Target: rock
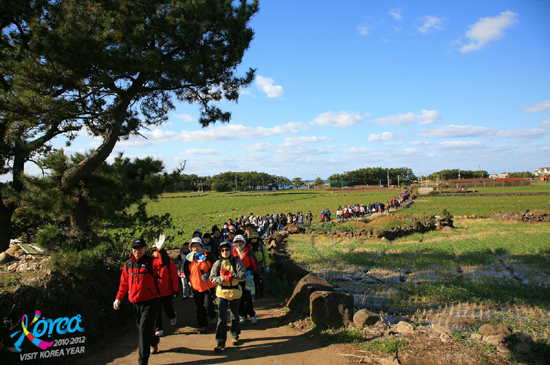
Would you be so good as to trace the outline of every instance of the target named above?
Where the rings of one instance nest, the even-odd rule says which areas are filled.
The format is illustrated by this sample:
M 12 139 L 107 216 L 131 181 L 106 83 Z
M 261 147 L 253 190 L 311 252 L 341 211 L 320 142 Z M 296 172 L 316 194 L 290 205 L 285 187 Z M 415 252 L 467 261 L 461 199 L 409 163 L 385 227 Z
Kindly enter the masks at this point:
M 288 231 L 290 234 L 294 234 L 301 233 L 305 230 L 299 228 L 296 224 L 292 224 L 288 227 Z
M 511 350 L 504 344 L 502 343 L 497 345 L 497 350 L 499 353 L 506 354 L 510 354 L 511 352 Z
M 353 321 L 354 303 L 353 295 L 348 293 L 331 291 L 314 291 L 310 297 L 310 305 L 311 319 L 316 325 L 331 328 L 338 328 L 346 326 Z
M 497 335 L 492 335 L 484 336 L 482 340 L 485 343 L 492 345 L 497 346 L 497 345 L 505 342 L 505 337 L 503 334 L 499 334 Z
M 443 228 L 442 231 L 442 232 L 446 233 L 450 233 L 454 231 L 455 230 L 451 227 L 447 226 Z
M 16 249 L 18 250 L 16 251 L 14 256 L 17 257 L 22 257 L 27 254 L 26 253 L 25 250 L 22 249 L 22 248 L 18 248 L 20 249 Z
M 502 334 L 505 336 L 512 334 L 511 330 L 506 326 L 504 325 L 485 324 L 479 328 L 479 331 L 482 335 L 487 336 Z
M 531 349 L 529 345 L 530 344 L 525 343 L 521 342 L 523 343 L 518 343 L 514 348 L 514 352 L 519 353 L 523 353 L 525 354 L 530 353 Z
M 28 270 L 29 268 L 29 266 L 27 262 L 21 262 L 17 268 L 16 271 L 19 272 L 23 272 Z
M 482 341 L 483 335 L 479 334 L 472 334 L 470 337 L 471 340 L 474 341 Z
M 18 262 L 15 262 L 11 264 L 7 267 L 6 271 L 10 271 L 9 272 L 16 270 L 18 265 L 19 265 Z
M 436 324 L 432 324 L 431 327 L 433 331 L 441 333 L 450 334 L 451 332 L 451 330 L 449 328 Z
M 414 329 L 414 326 L 409 323 L 402 321 L 393 327 L 393 331 L 397 333 L 404 334 L 409 334 L 413 333 Z
M 286 277 L 286 280 L 290 283 L 296 283 L 309 274 L 308 271 L 300 267 L 290 260 L 283 261 L 283 263 L 280 270 L 283 277 Z M 326 285 L 331 285 L 327 282 L 325 281 Z
M 451 336 L 450 338 L 449 334 L 445 333 L 441 333 L 440 338 L 441 341 L 445 343 L 450 342 L 451 340 Z
M 9 262 L 13 260 L 14 258 L 13 256 L 7 253 L 7 251 L 5 252 L 0 253 L 0 265 L 2 265 Z
M 308 274 L 301 279 L 295 287 L 292 295 L 288 301 L 287 306 L 290 310 L 305 314 L 310 314 L 310 297 L 313 292 L 320 291 L 334 291 L 333 287 L 325 280 L 313 274 Z M 352 314 L 353 312 L 353 304 L 352 306 Z
M 358 327 L 362 329 L 366 326 L 370 326 L 380 321 L 380 317 L 374 313 L 371 312 L 365 309 L 361 309 L 354 314 L 353 319 L 354 324 Z
M 14 257 L 16 256 L 16 252 L 19 250 L 20 246 L 18 245 L 12 245 L 4 252 L 7 254 Z
M 279 252 L 279 250 L 277 245 L 277 241 L 275 240 L 271 240 L 269 244 L 268 249 L 271 252 L 273 249 L 275 252 Z

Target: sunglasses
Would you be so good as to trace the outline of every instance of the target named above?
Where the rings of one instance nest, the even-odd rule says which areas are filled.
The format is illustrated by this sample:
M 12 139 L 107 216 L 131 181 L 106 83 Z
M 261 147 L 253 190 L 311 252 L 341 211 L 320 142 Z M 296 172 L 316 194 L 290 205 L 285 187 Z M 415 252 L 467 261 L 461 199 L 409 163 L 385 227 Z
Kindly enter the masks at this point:
M 224 248 L 220 250 L 221 252 L 230 251 L 231 251 L 231 250 L 227 248 Z

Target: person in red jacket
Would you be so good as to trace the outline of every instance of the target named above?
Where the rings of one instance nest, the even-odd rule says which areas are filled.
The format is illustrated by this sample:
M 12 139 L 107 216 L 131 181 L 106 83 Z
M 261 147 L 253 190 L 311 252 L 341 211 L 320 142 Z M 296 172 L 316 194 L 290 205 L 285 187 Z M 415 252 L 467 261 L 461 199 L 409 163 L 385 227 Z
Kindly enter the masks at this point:
M 204 249 L 201 238 L 195 236 L 190 243 L 190 252 L 187 256 L 184 265 L 184 272 L 190 283 L 192 288 L 193 296 L 197 309 L 196 314 L 196 318 L 199 328 L 198 333 L 203 334 L 207 331 L 208 318 L 210 318 L 210 322 L 214 327 L 217 322 L 216 318 L 217 316 L 214 305 L 214 297 L 212 289 L 215 285 L 209 280 L 209 273 L 216 259 L 212 253 Z
M 163 336 L 162 311 L 163 306 L 172 326 L 175 326 L 177 321 L 177 314 L 174 310 L 172 304 L 172 298 L 177 296 L 179 292 L 179 279 L 176 267 L 173 260 L 169 257 L 167 252 L 163 248 L 159 250 L 157 246 L 158 242 L 153 245 L 152 252 L 152 256 L 156 258 L 160 256 L 162 264 L 160 268 L 158 280 L 160 293 L 160 299 L 161 305 L 158 311 L 156 321 L 156 336 Z
M 151 353 L 158 353 L 158 347 L 159 339 L 154 333 L 155 320 L 160 302 L 159 298 L 160 292 L 156 280 L 162 263 L 160 258 L 156 258 L 146 255 L 146 243 L 141 237 L 132 243 L 132 257 L 125 264 L 122 270 L 119 289 L 113 304 L 114 310 L 119 310 L 121 302 L 128 292 L 128 299 L 132 304 L 139 333 L 139 356 L 138 361 L 140 365 L 147 365 Z M 161 250 L 164 242 L 162 239 Z
M 234 243 L 233 250 L 233 255 L 241 260 L 247 272 L 247 276 L 257 274 L 256 258 L 248 245 L 246 245 L 246 239 L 241 235 L 237 235 L 232 242 Z M 257 321 L 254 310 L 251 291 L 246 289 L 246 280 L 238 284 L 241 285 L 243 294 L 242 295 L 239 307 L 240 324 L 245 324 L 247 316 L 251 316 L 251 323 L 256 323 Z M 254 287 L 253 282 L 251 287 Z

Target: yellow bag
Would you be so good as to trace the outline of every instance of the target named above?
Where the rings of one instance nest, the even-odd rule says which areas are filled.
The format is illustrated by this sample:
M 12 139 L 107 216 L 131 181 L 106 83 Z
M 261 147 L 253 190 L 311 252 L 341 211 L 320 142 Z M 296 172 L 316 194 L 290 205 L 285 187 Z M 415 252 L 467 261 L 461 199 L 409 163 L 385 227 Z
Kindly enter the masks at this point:
M 222 285 L 218 285 L 216 289 L 216 296 L 227 300 L 230 301 L 241 298 L 242 294 L 242 292 L 241 285 L 237 285 L 234 287 L 226 287 Z

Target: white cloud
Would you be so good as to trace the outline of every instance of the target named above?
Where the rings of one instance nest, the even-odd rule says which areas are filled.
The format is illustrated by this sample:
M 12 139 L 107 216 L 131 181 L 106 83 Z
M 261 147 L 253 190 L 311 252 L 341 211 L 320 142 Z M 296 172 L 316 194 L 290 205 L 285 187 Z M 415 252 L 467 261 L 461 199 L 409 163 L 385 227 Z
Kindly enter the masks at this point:
M 358 112 L 348 112 L 342 111 L 337 113 L 330 111 L 321 114 L 317 116 L 311 124 L 314 124 L 324 126 L 331 126 L 339 128 L 345 128 L 350 127 L 356 124 L 363 122 L 363 119 Z
M 496 130 L 497 129 L 485 127 L 481 127 L 469 125 L 461 126 L 450 125 L 448 126 L 443 126 L 434 128 L 430 130 L 425 130 L 420 132 L 419 135 L 426 138 L 453 138 L 476 137 L 485 137 L 490 136 L 495 134 Z
M 541 122 L 541 127 L 546 129 L 550 129 L 550 119 L 548 119 Z
M 256 76 L 255 82 L 259 90 L 267 94 L 268 98 L 281 98 L 284 93 L 283 87 L 279 85 L 274 85 L 274 80 L 270 78 L 260 76 Z
M 535 113 L 548 110 L 550 109 L 550 100 L 546 100 L 538 103 L 527 106 L 521 106 L 525 108 L 525 113 Z
M 511 11 L 505 11 L 494 17 L 490 17 L 480 18 L 479 21 L 469 26 L 469 29 L 464 36 L 469 39 L 469 43 L 462 46 L 459 50 L 463 53 L 481 49 L 489 43 L 496 40 L 501 39 L 504 35 L 504 30 L 513 26 L 518 23 L 518 14 Z
M 422 125 L 430 124 L 434 123 L 442 118 L 438 112 L 434 110 L 429 111 L 427 110 L 422 110 L 420 115 L 415 114 L 411 112 L 404 114 L 390 115 L 390 116 L 378 118 L 371 120 L 371 122 L 386 126 L 399 126 L 409 124 L 416 122 Z
M 385 141 L 394 139 L 394 134 L 389 132 L 384 132 L 381 134 L 372 134 L 368 137 L 368 141 Z
M 258 127 L 249 127 L 236 124 L 224 125 L 197 131 L 183 131 L 179 132 L 168 131 L 164 131 L 159 128 L 144 134 L 151 140 L 157 142 L 192 142 L 199 143 L 219 141 L 227 141 L 243 139 L 257 139 L 265 137 L 288 134 L 299 134 L 301 130 L 311 130 L 311 127 L 305 124 L 296 122 L 291 122 L 284 125 L 276 126 L 272 128 Z
M 475 141 L 447 141 L 436 144 L 429 146 L 433 149 L 454 150 L 463 150 L 480 149 L 486 147 L 483 143 Z
M 190 149 L 183 151 L 179 152 L 179 154 L 188 155 L 220 155 L 225 154 L 225 152 L 220 150 L 206 149 Z
M 443 18 L 440 18 L 436 16 L 425 16 L 421 18 L 418 20 L 422 23 L 421 25 L 417 25 L 417 29 L 422 33 L 424 34 L 428 34 L 432 28 L 439 30 L 443 30 Z
M 366 24 L 366 23 L 357 27 L 357 29 L 360 35 L 370 35 L 370 31 L 376 26 L 373 24 Z
M 409 143 L 409 146 L 423 147 L 430 146 L 431 144 L 431 143 L 424 141 L 413 141 Z
M 333 140 L 327 137 L 319 137 L 313 136 L 315 137 L 309 137 L 289 138 L 285 138 L 285 142 L 289 144 L 294 144 L 313 143 L 317 143 L 331 141 Z
M 181 121 L 185 123 L 188 123 L 196 121 L 196 118 L 195 118 L 188 114 L 175 114 L 174 117 Z
M 402 20 L 402 14 L 401 16 L 402 9 L 400 8 L 394 8 L 396 9 L 392 9 L 387 13 L 393 16 L 396 21 L 398 21 Z
M 531 129 L 533 130 L 525 129 L 513 129 L 509 130 L 503 131 L 498 131 L 495 136 L 496 138 L 509 139 L 527 139 L 536 138 L 540 137 L 549 133 L 550 132 L 545 130 L 539 129 Z

